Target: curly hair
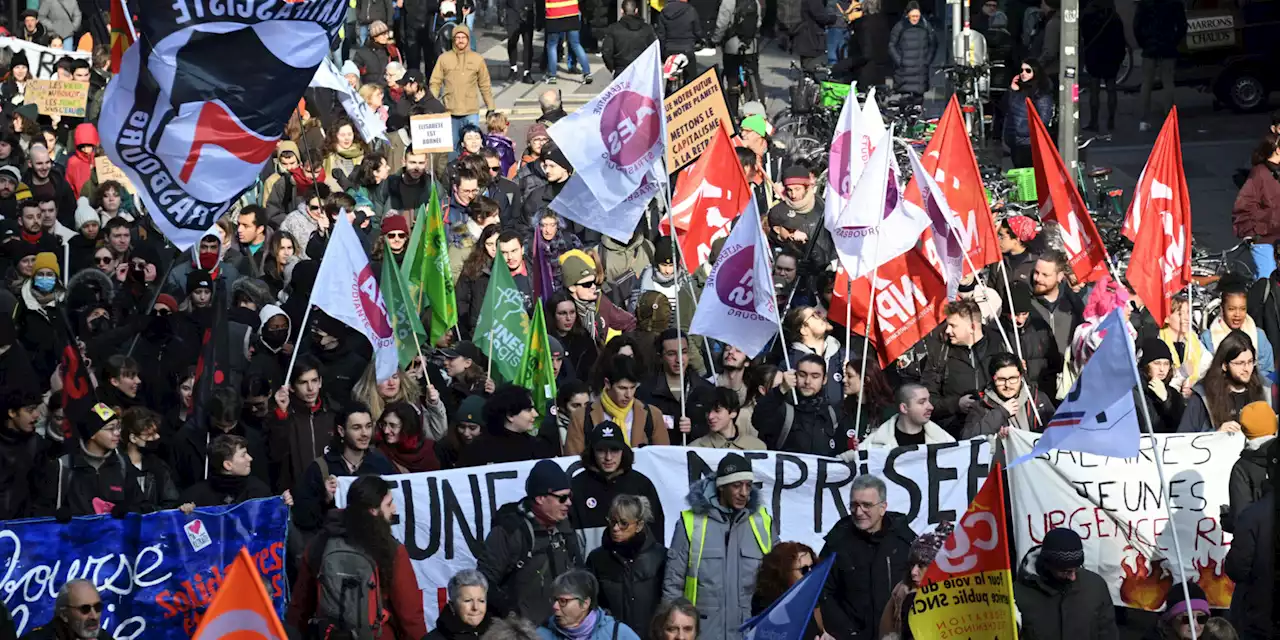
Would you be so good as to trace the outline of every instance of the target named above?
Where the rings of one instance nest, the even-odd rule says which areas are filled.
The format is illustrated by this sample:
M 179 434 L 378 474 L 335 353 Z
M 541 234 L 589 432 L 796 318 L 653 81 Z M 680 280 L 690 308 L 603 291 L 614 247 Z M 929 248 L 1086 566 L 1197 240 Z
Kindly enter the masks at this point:
M 493 263 L 494 258 L 488 255 L 485 244 L 489 238 L 498 235 L 501 230 L 499 225 L 494 224 L 484 228 L 472 249 L 463 264 L 461 271 L 462 276 L 474 278 L 480 275 L 485 267 Z
M 765 555 L 757 572 L 754 599 L 765 606 L 772 603 L 792 586 L 791 574 L 796 561 L 801 555 L 806 554 L 816 563 L 818 555 L 807 545 L 797 542 L 783 542 L 774 546 L 770 552 Z

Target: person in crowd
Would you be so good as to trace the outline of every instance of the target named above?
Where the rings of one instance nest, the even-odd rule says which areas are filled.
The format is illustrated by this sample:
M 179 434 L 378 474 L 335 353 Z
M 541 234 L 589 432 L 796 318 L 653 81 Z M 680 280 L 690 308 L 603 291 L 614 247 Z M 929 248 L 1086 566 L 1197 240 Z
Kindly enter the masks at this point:
M 1033 312 L 1033 293 L 1028 282 L 1016 281 L 1011 283 L 1009 292 L 1011 303 L 1008 310 L 998 320 L 1003 327 L 992 327 L 987 332 L 997 336 L 1002 328 L 1011 341 L 1015 341 L 1015 351 L 1025 362 L 1025 373 L 1027 382 L 1053 399 L 1057 394 L 1058 375 L 1062 372 L 1064 364 L 1063 354 L 1058 351 L 1057 343 L 1050 326 L 1041 316 Z
M 1083 131 L 1096 132 L 1100 129 L 1101 96 L 1105 85 L 1108 117 L 1107 131 L 1114 132 L 1118 98 L 1117 77 L 1126 54 L 1127 45 L 1123 20 L 1117 12 L 1114 0 L 1091 0 L 1085 4 L 1081 13 L 1079 31 L 1085 71 L 1084 78 L 1089 98 L 1089 120 L 1083 127 Z
M 991 382 L 981 393 L 978 401 L 967 415 L 961 439 L 997 434 L 1004 438 L 1010 428 L 1028 431 L 1042 431 L 1052 418 L 1055 408 L 1050 397 L 1038 388 L 1025 376 L 1020 362 L 1014 354 L 998 353 L 991 357 L 987 367 Z
M 375 415 L 382 416 L 386 408 L 392 403 L 401 402 L 408 404 L 413 411 L 421 417 L 418 426 L 422 437 L 433 440 L 443 436 L 447 428 L 446 410 L 440 395 L 429 381 L 423 378 L 425 370 L 420 360 L 415 360 L 408 371 L 399 369 L 389 378 L 379 383 L 376 378 L 376 363 L 372 362 L 366 367 L 364 374 L 353 390 L 352 397 L 358 401 L 365 403 Z
M 640 0 L 624 0 L 621 6 L 622 14 L 618 21 L 610 25 L 604 35 L 600 49 L 605 66 L 615 77 L 624 70 L 650 46 L 657 38 L 657 33 L 651 25 L 640 17 Z M 636 629 L 642 636 L 646 635 L 642 630 Z M 649 627 L 646 620 L 645 629 Z
M 815 355 L 824 361 L 824 370 L 829 371 L 838 371 L 845 358 L 844 348 L 832 334 L 834 328 L 820 308 L 810 307 L 793 307 L 786 315 L 783 322 L 789 342 L 789 360 L 794 364 L 807 355 Z M 843 397 L 843 387 L 835 375 L 828 380 L 823 380 L 825 398 L 834 405 L 840 402 Z
M 440 95 L 443 88 L 445 106 L 452 117 L 453 135 L 455 140 L 461 139 L 461 129 L 468 124 L 479 127 L 479 102 L 482 98 L 489 112 L 497 109 L 490 86 L 490 76 L 484 58 L 470 48 L 472 33 L 466 26 L 459 24 L 454 27 L 451 37 L 452 49 L 440 54 L 430 75 L 429 88 L 430 95 Z
M 895 67 L 894 76 L 894 91 L 922 97 L 928 91 L 932 65 L 939 44 L 938 37 L 929 23 L 922 15 L 919 4 L 913 0 L 907 3 L 902 19 L 893 28 L 889 37 L 889 52 Z
M 847 425 L 858 420 L 859 405 L 861 405 L 861 424 L 878 424 L 896 415 L 897 407 L 893 397 L 894 393 L 876 358 L 869 358 L 865 364 L 865 377 L 863 363 L 859 355 L 845 363 L 842 385 L 844 397 L 838 410 L 841 425 Z M 858 433 L 845 433 L 846 436 L 858 437 Z
M 1265 640 L 1272 632 L 1274 623 L 1271 618 L 1275 583 L 1273 571 L 1275 564 L 1272 550 L 1275 521 L 1275 492 L 1269 491 L 1255 502 L 1242 509 L 1235 519 L 1232 542 L 1223 564 L 1224 574 L 1233 581 L 1235 587 L 1230 607 L 1231 619 L 1245 640 Z M 1268 476 L 1274 479 L 1280 470 L 1275 456 L 1268 456 Z M 1177 607 L 1178 603 L 1173 600 L 1174 589 L 1170 589 L 1171 606 Z M 1184 600 L 1182 615 L 1189 616 Z M 1181 595 L 1181 588 L 1175 592 Z
M 691 356 L 688 335 L 673 327 L 662 332 L 654 343 L 661 361 L 659 373 L 643 381 L 635 396 L 649 406 L 658 408 L 665 417 L 667 443 L 655 435 L 653 444 L 681 443 L 698 438 L 707 433 L 706 420 L 707 404 L 714 389 L 712 385 L 698 375 L 690 365 Z
M 39 435 L 36 428 L 39 415 L 43 408 L 43 398 L 36 386 L 29 383 L 21 383 L 7 389 L 0 402 L 4 407 L 4 421 L 0 428 L 0 519 L 11 520 L 25 517 L 30 514 L 34 499 L 41 486 L 41 475 L 46 457 L 55 449 L 55 442 Z M 7 352 L 14 352 L 25 357 L 25 351 L 14 346 L 10 337 Z M 18 362 L 14 361 L 14 369 L 18 368 Z M 11 323 L 6 330 L 12 331 Z
M 795 370 L 783 372 L 781 384 L 761 397 L 753 414 L 752 421 L 760 439 L 777 450 L 832 457 L 848 449 L 849 441 L 841 430 L 835 406 L 824 392 L 827 376 L 827 363 L 820 355 L 807 354 L 794 361 Z
M 525 191 L 519 215 L 507 214 L 507 226 L 526 237 L 531 237 L 534 232 L 533 226 L 539 221 L 543 212 L 563 190 L 574 173 L 575 169 L 559 146 L 552 141 L 543 146 L 538 161 L 543 175 L 537 180 L 530 180 L 531 188 Z M 599 239 L 598 233 L 580 225 L 573 225 L 568 230 L 576 233 L 585 244 L 595 244 Z
M 474 395 L 488 395 L 496 389 L 494 383 L 486 374 L 488 359 L 473 342 L 463 341 L 452 346 L 438 350 L 438 355 L 442 357 L 444 362 L 444 372 L 450 381 L 443 396 L 447 407 L 456 406 L 466 397 Z
M 643 638 L 649 637 L 650 624 L 662 600 L 662 581 L 664 577 L 667 551 L 662 544 L 661 537 L 663 530 L 660 519 L 655 522 L 655 510 L 660 511 L 662 505 L 645 496 L 620 493 L 613 497 L 608 507 L 607 532 L 602 541 L 602 545 L 588 554 L 585 567 L 599 580 L 599 607 L 608 611 Z
M 681 84 L 689 84 L 698 74 L 698 68 L 696 52 L 698 45 L 708 34 L 704 34 L 703 23 L 705 19 L 713 19 L 713 16 L 701 17 L 697 9 L 687 0 L 676 0 L 664 4 L 657 19 L 656 28 L 657 39 L 661 46 L 661 56 L 666 60 L 674 56 L 683 55 L 687 62 Z
M 98 403 L 73 425 L 77 441 L 65 445 L 66 453 L 45 463 L 44 482 L 38 487 L 33 512 L 39 516 L 56 516 L 60 518 L 108 513 L 117 516 L 140 511 L 144 508 L 136 474 L 130 467 L 119 447 L 121 428 L 118 414 L 105 404 Z
M 318 232 L 327 233 L 330 220 L 323 210 L 323 204 L 332 194 L 344 190 L 324 166 L 324 157 L 319 149 L 309 148 L 300 157 L 300 164 L 275 184 L 266 201 L 268 216 L 273 221 L 279 220 L 280 230 L 291 235 L 299 244 L 295 248 L 300 259 L 306 259 L 308 246 L 312 237 Z
M 555 3 L 546 6 L 544 26 L 546 33 L 547 70 L 546 83 L 552 85 L 556 84 L 559 45 L 562 40 L 566 42 L 567 56 L 566 62 L 569 72 L 576 74 L 580 69 L 583 74 L 582 84 L 589 85 L 593 82 L 589 61 L 581 42 L 580 31 L 584 25 L 577 0 L 570 0 L 565 2 Z
M 1139 131 L 1150 131 L 1151 123 L 1161 121 L 1164 112 L 1173 107 L 1175 82 L 1174 69 L 1179 56 L 1179 48 L 1187 33 L 1187 20 L 1184 4 L 1169 0 L 1143 0 L 1138 3 L 1133 21 L 1135 39 L 1143 53 L 1142 78 L 1140 93 L 1141 106 Z M 1153 111 L 1152 95 L 1157 79 L 1161 84 L 1162 96 L 1156 106 L 1160 113 Z
M 33 640 L 62 640 L 66 639 L 89 640 L 111 640 L 114 636 L 103 627 L 104 604 L 98 590 L 92 580 L 81 578 L 69 580 L 60 588 L 55 598 L 53 618 L 48 624 L 34 628 L 22 638 Z
M 1021 572 L 1013 584 L 1014 600 L 1021 616 L 1023 635 L 1039 638 L 1071 638 L 1081 640 L 1112 640 L 1119 637 L 1110 590 L 1104 578 L 1084 567 L 1085 558 L 1083 544 L 1078 533 L 1068 528 L 1054 528 L 1045 533 L 1040 551 L 1035 561 L 1035 572 Z
M 1167 343 L 1158 338 L 1148 338 L 1141 343 L 1138 355 L 1139 372 L 1144 383 L 1143 394 L 1149 410 L 1152 431 L 1156 433 L 1171 433 L 1176 431 L 1181 422 L 1186 406 L 1186 401 L 1179 389 L 1172 386 L 1169 381 L 1173 378 L 1172 354 Z
M 696 640 L 699 636 L 701 625 L 701 617 L 694 605 L 683 597 L 672 599 L 665 599 L 659 606 L 650 624 L 650 632 L 647 640 Z
M 934 411 L 929 391 L 925 386 L 909 382 L 901 385 L 895 390 L 895 399 L 898 404 L 898 414 L 884 422 L 868 436 L 862 448 L 884 448 L 888 449 L 904 446 L 933 444 L 956 441 L 953 436 L 930 419 Z
M 801 164 L 794 164 L 782 170 L 783 200 L 769 209 L 767 216 L 767 229 L 768 239 L 774 249 L 784 249 L 805 257 L 800 266 L 800 274 L 823 272 L 837 258 L 830 232 L 824 226 L 824 200 L 817 195 L 814 178 L 811 169 Z
M 1233 232 L 1237 238 L 1252 238 L 1251 252 L 1257 277 L 1261 279 L 1270 280 L 1276 270 L 1277 263 L 1274 254 L 1274 245 L 1280 238 L 1280 233 L 1274 232 L 1280 219 L 1280 139 L 1280 133 L 1272 131 L 1265 134 L 1251 155 L 1251 169 L 1234 202 L 1231 217 Z
M 478 437 L 483 429 L 485 400 L 482 396 L 475 395 L 464 398 L 450 418 L 450 426 L 448 432 L 443 439 L 437 441 L 435 445 L 435 456 L 439 463 L 441 469 L 453 469 L 459 467 L 459 461 L 464 452 Z
M 358 619 L 381 623 L 378 638 L 424 638 L 427 634 L 421 592 L 418 588 L 413 566 L 405 547 L 392 536 L 391 523 L 398 515 L 390 484 L 376 475 L 362 475 L 353 482 L 347 491 L 347 506 L 327 520 L 323 530 L 308 544 L 299 567 L 285 619 L 293 629 L 309 629 L 324 636 L 331 627 L 325 622 L 342 613 L 326 610 L 326 599 L 320 597 L 320 584 L 336 577 L 328 577 L 328 572 L 343 566 L 342 554 L 359 553 L 374 560 L 372 577 L 380 586 L 381 602 L 376 603 L 377 611 L 361 612 Z M 319 629 L 312 625 L 312 620 L 319 620 Z
M 253 499 L 269 497 L 273 494 L 267 482 L 252 474 L 254 458 L 250 452 L 250 443 L 248 439 L 237 435 L 223 434 L 215 437 L 209 442 L 208 453 L 210 472 L 208 477 L 185 489 L 179 496 L 180 503 L 203 507 L 236 504 Z M 293 507 L 292 493 L 285 491 L 282 495 L 286 505 Z
M 558 576 L 551 585 L 552 607 L 553 615 L 537 630 L 541 640 L 641 640 L 635 631 L 605 610 L 599 607 L 598 600 L 599 584 L 596 576 L 584 569 L 572 569 Z
M 1269 388 L 1263 384 L 1257 365 L 1257 350 L 1249 336 L 1238 330 L 1233 330 L 1222 339 L 1203 379 L 1194 388 L 1178 427 L 1178 432 L 1197 432 L 1220 431 L 1235 433 L 1241 430 L 1239 420 L 1241 411 L 1250 403 L 1257 401 L 1271 402 Z
M 880 619 L 878 627 L 878 638 L 900 638 L 907 640 L 914 638 L 908 619 L 917 590 L 921 587 L 926 573 L 936 556 L 954 530 L 954 526 L 948 522 L 942 522 L 933 530 L 923 533 L 911 543 L 907 560 L 907 573 L 901 581 L 894 586 L 890 599 Z
M 361 166 L 369 150 L 366 143 L 360 137 L 356 131 L 355 125 L 348 120 L 340 120 L 331 130 L 325 144 L 324 170 L 345 190 L 354 187 L 353 180 L 357 167 Z
M 602 385 L 599 392 L 599 402 L 592 402 L 571 416 L 564 440 L 565 454 L 578 455 L 586 451 L 586 433 L 594 430 L 595 426 L 608 421 L 619 427 L 624 444 L 630 447 L 639 447 L 650 443 L 664 445 L 670 443 L 666 420 L 662 410 L 639 399 L 638 392 L 643 374 L 642 369 L 634 358 L 623 355 L 614 355 L 605 366 Z
M 471 337 L 483 306 L 484 296 L 487 290 L 493 264 L 498 251 L 498 237 L 501 232 L 501 227 L 495 223 L 483 227 L 468 256 L 461 266 L 461 272 L 455 285 L 459 328 L 463 336 Z M 483 214 L 483 205 L 477 202 L 476 212 Z
M 680 274 L 678 269 L 674 242 L 669 238 L 662 238 L 656 243 L 652 264 L 640 273 L 640 287 L 632 294 L 637 297 L 628 306 L 636 309 L 638 299 L 646 292 L 655 291 L 663 294 L 667 299 L 670 306 L 669 326 L 687 326 L 692 317 L 692 310 L 697 302 L 697 296 L 688 274 Z M 680 296 L 680 306 L 683 317 L 677 317 L 677 296 Z
M 707 413 L 707 422 L 709 433 L 689 443 L 690 447 L 702 447 L 720 449 L 730 449 L 742 451 L 751 450 L 764 450 L 768 448 L 764 442 L 755 436 L 740 431 L 737 422 L 739 417 L 740 405 L 738 395 L 729 389 L 721 387 L 715 389 Z
M 561 288 L 552 293 L 549 301 L 544 306 L 549 337 L 557 339 L 566 350 L 566 360 L 571 371 L 584 377 L 595 367 L 599 353 L 596 343 L 588 333 L 586 328 L 578 319 L 577 305 L 573 296 L 565 289 Z
M 426 640 L 478 640 L 485 635 L 494 619 L 488 612 L 488 594 L 489 582 L 482 573 L 475 569 L 465 569 L 456 573 L 449 579 L 446 589 L 448 600 L 446 604 L 441 610 L 434 630 L 426 636 Z
M 960 434 L 969 413 L 979 401 L 980 391 L 988 385 L 987 364 L 995 354 L 1007 352 L 1006 347 L 998 340 L 987 336 L 982 323 L 981 311 L 976 302 L 962 299 L 947 304 L 945 328 L 941 335 L 931 334 L 926 343 L 929 355 L 923 366 L 922 383 L 928 389 L 938 424 L 953 437 Z
M 1032 310 L 1047 323 L 1052 331 L 1058 351 L 1065 358 L 1070 352 L 1071 341 L 1076 329 L 1084 320 L 1084 303 L 1068 284 L 1068 278 L 1071 271 L 1067 257 L 1061 252 L 1052 249 L 1040 255 L 1035 264 L 1031 282 L 1033 295 Z
M 195 505 L 180 503 L 178 493 L 170 467 L 158 455 L 161 435 L 159 429 L 161 417 L 146 407 L 133 407 L 123 411 L 121 419 L 121 432 L 124 457 L 130 466 L 129 472 L 136 478 L 139 489 L 139 501 L 156 510 L 174 508 L 180 506 L 188 514 Z
M 1239 331 L 1245 334 L 1251 341 L 1257 356 L 1257 366 L 1260 376 L 1269 381 L 1275 372 L 1274 356 L 1269 339 L 1248 313 L 1247 283 L 1238 277 L 1230 277 L 1218 283 L 1221 313 L 1201 334 L 1201 340 L 1205 348 L 1212 353 L 1219 349 L 1223 339 L 1232 332 Z
M 652 504 L 661 504 L 655 487 L 649 478 L 634 468 L 634 452 L 623 437 L 623 429 L 617 424 L 608 420 L 595 424 L 588 437 L 587 446 L 580 455 L 583 472 L 574 476 L 571 482 L 572 493 L 575 498 L 570 514 L 570 522 L 584 543 L 584 551 L 590 552 L 600 546 L 602 540 L 610 531 L 607 505 L 612 504 L 616 496 L 623 495 L 642 496 Z M 653 521 L 657 531 L 665 531 L 662 514 L 657 514 Z
M 774 547 L 763 559 L 757 574 L 751 606 L 751 615 L 759 615 L 770 606 L 790 588 L 810 572 L 817 560 L 817 556 L 813 550 L 805 544 L 796 542 L 782 542 Z M 821 637 L 823 633 L 818 625 L 815 614 L 809 621 L 804 637 Z
M 844 638 L 875 637 L 881 614 L 890 600 L 897 577 L 905 574 L 910 547 L 916 536 L 906 515 L 889 511 L 886 486 L 880 478 L 870 475 L 856 475 L 851 483 L 850 496 L 850 515 L 840 519 L 827 534 L 819 557 L 824 559 L 834 554 L 835 560 L 823 589 L 820 605 L 824 627 Z
M 346 404 L 341 412 L 336 415 L 334 436 L 323 453 L 308 465 L 297 489 L 297 503 L 293 510 L 293 521 L 303 532 L 316 532 L 325 524 L 326 513 L 334 507 L 339 476 L 388 475 L 397 473 L 390 461 L 373 446 L 374 420 L 367 406 L 354 401 Z
M 560 453 L 549 442 L 530 433 L 536 427 L 537 415 L 530 392 L 521 386 L 505 385 L 496 389 L 485 404 L 484 411 L 485 429 L 475 442 L 464 449 L 459 460 L 458 466 L 467 467 L 498 463 L 552 458 Z
M 579 541 L 568 520 L 572 504 L 571 482 L 565 471 L 554 460 L 540 460 L 530 470 L 525 482 L 525 497 L 518 501 L 501 505 L 476 561 L 478 569 L 490 582 L 489 600 L 498 614 L 512 613 L 529 620 L 544 620 L 552 614 L 552 582 L 555 577 L 571 569 L 582 566 L 584 559 Z
M 1015 168 L 1025 168 L 1034 166 L 1031 143 L 1031 124 L 1028 103 L 1029 99 L 1042 122 L 1048 122 L 1052 119 L 1054 112 L 1053 80 L 1046 76 L 1039 60 L 1033 57 L 1027 57 L 1022 60 L 1019 67 L 1012 80 L 1005 107 L 1003 135 L 1003 141 L 1008 148 Z
M 387 404 L 380 414 L 377 426 L 378 450 L 389 459 L 397 473 L 415 473 L 440 470 L 440 465 L 435 455 L 435 441 L 427 437 L 422 426 L 422 418 L 414 405 L 404 401 L 397 401 Z M 444 409 L 437 399 L 438 415 L 441 424 L 445 421 Z
M 750 616 L 751 603 L 761 559 L 771 551 L 777 542 L 770 515 L 763 505 L 750 462 L 738 453 L 728 453 L 720 460 L 714 477 L 705 477 L 693 482 L 686 498 L 690 508 L 682 512 L 680 521 L 675 524 L 663 582 L 663 598 L 672 599 L 683 596 L 693 604 L 703 603 L 699 613 L 705 620 L 698 637 L 707 640 L 725 640 L 736 636 L 740 627 Z
M 287 386 L 282 386 L 274 395 L 273 411 L 267 418 L 267 430 L 270 464 L 277 469 L 274 486 L 277 491 L 292 490 L 301 482 L 304 472 L 311 463 L 322 455 L 336 429 L 336 414 L 331 402 L 321 395 L 324 380 L 321 374 L 321 364 L 313 355 L 305 354 L 298 357 Z
M 1235 522 L 1244 509 L 1271 490 L 1271 481 L 1268 475 L 1269 458 L 1275 451 L 1274 442 L 1277 430 L 1277 419 L 1275 411 L 1265 402 L 1257 401 L 1249 404 L 1241 411 L 1240 418 L 1241 430 L 1246 438 L 1245 446 L 1232 468 L 1228 485 L 1229 500 L 1220 519 L 1225 530 L 1232 531 Z

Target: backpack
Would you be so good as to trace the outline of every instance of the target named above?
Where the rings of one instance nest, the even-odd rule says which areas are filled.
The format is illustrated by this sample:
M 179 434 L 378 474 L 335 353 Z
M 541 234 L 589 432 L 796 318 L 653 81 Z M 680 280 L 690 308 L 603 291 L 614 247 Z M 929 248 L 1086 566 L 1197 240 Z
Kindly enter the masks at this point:
M 453 30 L 459 24 L 456 19 L 451 19 L 444 22 L 437 27 L 434 36 L 434 43 L 437 55 L 443 54 L 447 52 L 452 48 Z
M 775 450 L 782 451 L 793 426 L 795 415 L 795 410 L 793 405 L 784 403 L 784 423 L 774 446 Z M 827 408 L 833 427 L 839 427 L 839 421 L 835 410 L 828 404 Z
M 751 46 L 759 33 L 760 15 L 758 0 L 736 0 L 731 25 L 727 32 L 728 37 L 737 37 L 742 46 Z
M 373 558 L 341 537 L 330 537 L 318 541 L 311 546 L 307 564 L 316 568 L 317 600 L 314 615 L 308 622 L 306 638 L 332 640 L 373 640 L 379 636 L 388 615 L 382 605 L 383 599 L 376 563 Z M 317 560 L 314 556 L 317 552 L 321 555 Z

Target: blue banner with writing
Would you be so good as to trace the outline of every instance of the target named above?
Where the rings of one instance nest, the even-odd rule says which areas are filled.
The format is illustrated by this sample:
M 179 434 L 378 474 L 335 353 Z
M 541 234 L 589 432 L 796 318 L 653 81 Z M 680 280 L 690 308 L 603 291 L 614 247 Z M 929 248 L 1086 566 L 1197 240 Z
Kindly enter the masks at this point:
M 189 638 L 242 545 L 249 550 L 279 613 L 283 615 L 288 589 L 285 564 L 289 510 L 277 496 L 224 507 L 197 508 L 190 516 L 174 510 L 117 519 L 107 515 L 76 518 L 64 525 L 48 518 L 0 522 L 0 594 L 17 625 L 19 635 L 51 621 L 57 592 L 69 580 L 83 578 L 95 583 L 103 599 L 102 625 L 116 640 Z

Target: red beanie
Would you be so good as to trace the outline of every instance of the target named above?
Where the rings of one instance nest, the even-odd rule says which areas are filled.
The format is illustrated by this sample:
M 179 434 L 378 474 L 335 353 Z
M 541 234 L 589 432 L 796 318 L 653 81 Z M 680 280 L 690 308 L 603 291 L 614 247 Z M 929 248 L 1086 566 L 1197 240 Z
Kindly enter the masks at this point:
M 167 307 L 172 313 L 177 313 L 179 305 L 175 299 L 171 294 L 163 293 L 156 297 L 155 305 Z
M 381 232 L 384 236 L 390 232 L 395 231 L 399 231 L 408 235 L 409 229 L 407 218 L 398 214 L 384 217 L 381 224 Z

